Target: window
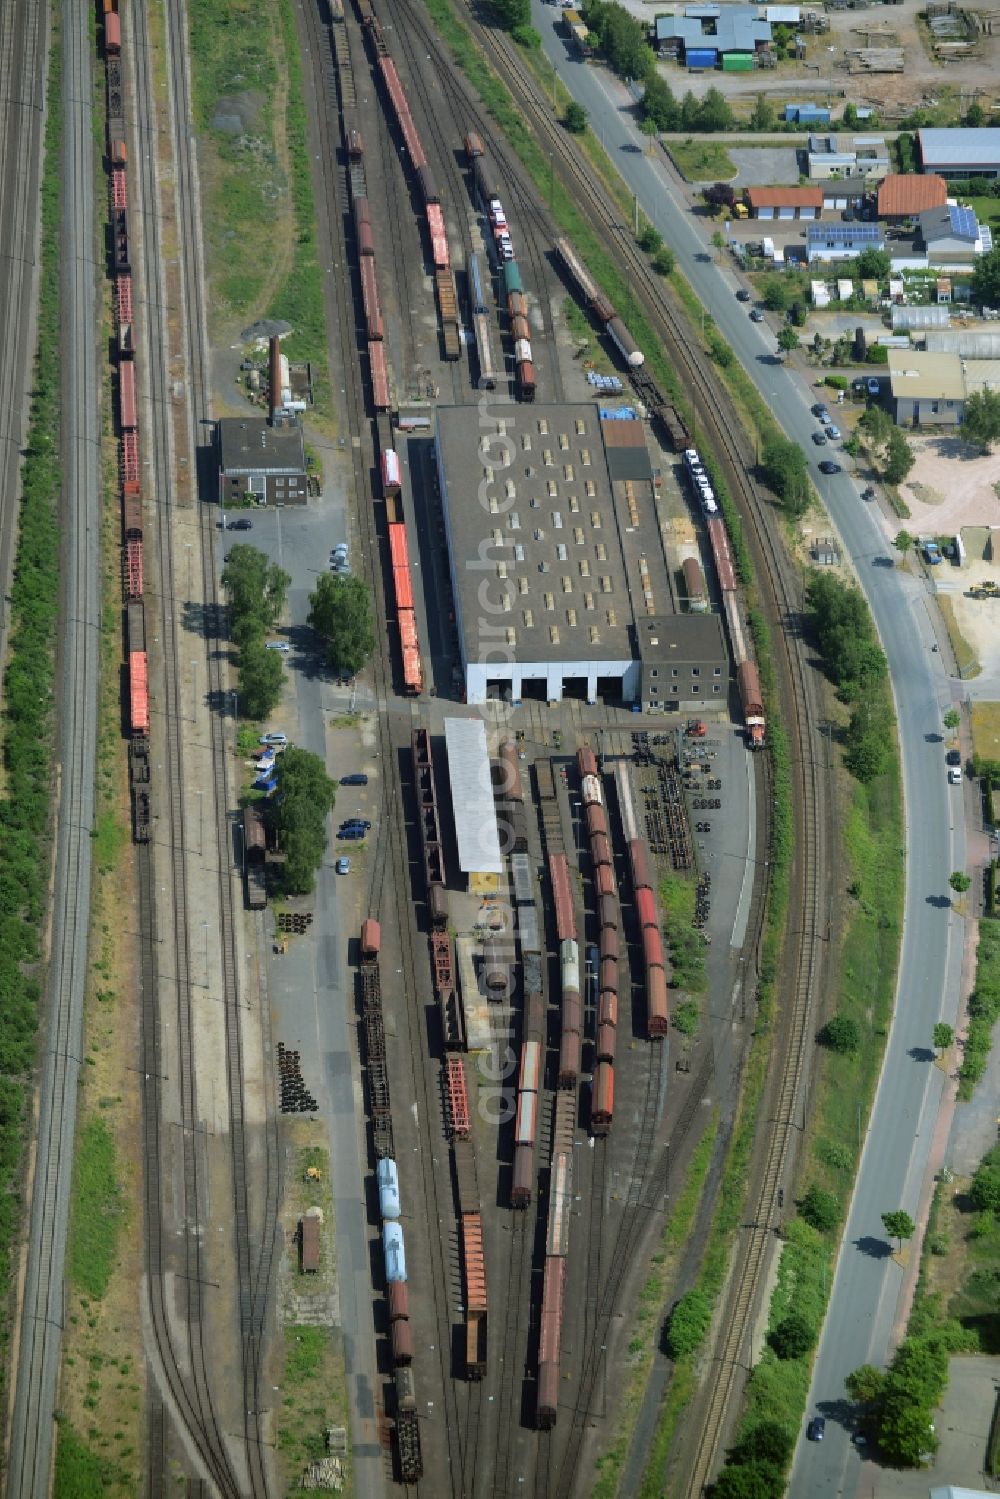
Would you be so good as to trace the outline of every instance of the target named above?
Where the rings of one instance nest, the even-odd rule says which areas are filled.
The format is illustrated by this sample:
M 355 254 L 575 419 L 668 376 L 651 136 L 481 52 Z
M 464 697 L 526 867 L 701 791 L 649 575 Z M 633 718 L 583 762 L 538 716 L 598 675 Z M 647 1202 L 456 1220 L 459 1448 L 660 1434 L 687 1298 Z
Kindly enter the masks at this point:
M 492 494 L 489 496 L 488 503 L 489 513 L 494 515 L 499 513 L 499 503 L 497 497 Z
M 607 575 L 600 575 L 599 581 L 600 591 L 606 594 L 612 592 L 612 583 L 610 577 Z
M 591 479 L 587 479 L 585 482 L 585 491 L 588 497 L 592 498 L 596 496 L 596 483 Z
M 700 668 L 696 667 L 692 667 L 692 676 L 696 678 L 700 676 Z
M 579 566 L 579 570 L 581 577 L 590 577 L 590 563 L 588 559 L 581 559 Z
M 547 483 L 547 491 L 549 498 L 555 499 L 557 493 L 557 483 L 553 480 L 549 480 Z
M 506 579 L 508 575 L 507 570 L 507 564 L 504 560 L 497 563 L 497 576 L 501 579 Z
M 559 447 L 561 451 L 567 451 L 569 448 L 569 439 L 568 435 L 564 433 L 560 433 L 558 439 Z
M 527 577 L 522 575 L 517 580 L 519 593 L 523 595 L 527 594 L 529 590 L 529 585 Z
M 502 603 L 504 612 L 510 612 L 512 605 L 512 595 L 505 593 L 502 598 Z
M 606 615 L 608 626 L 612 628 L 617 628 L 617 620 L 616 611 L 613 609 L 608 609 Z
M 548 420 L 544 418 L 540 418 L 538 422 L 538 431 L 540 435 L 548 435 L 549 428 L 548 425 Z
M 524 545 L 517 543 L 514 548 L 515 560 L 517 562 L 523 563 L 525 559 Z
M 546 610 L 552 610 L 554 607 L 554 597 L 552 593 L 547 592 L 543 594 L 543 605 Z
M 577 545 L 584 545 L 584 533 L 582 528 L 574 528 L 573 533 L 574 543 Z
M 553 466 L 553 457 L 551 449 L 543 449 L 543 464 L 546 466 Z
M 569 498 L 569 506 L 571 513 L 579 513 L 579 501 L 577 496 L 571 495 Z
M 483 470 L 484 478 L 488 484 L 492 484 L 494 477 L 494 473 L 493 468 L 489 466 L 485 466 Z
M 577 435 L 581 436 L 586 435 L 586 424 L 584 419 L 578 417 L 575 421 L 575 430 Z
M 584 594 L 584 608 L 589 611 L 595 610 L 595 595 L 589 591 Z
M 577 611 L 571 608 L 566 611 L 567 624 L 571 627 L 576 627 L 577 623 Z
M 601 517 L 600 512 L 595 510 L 590 513 L 591 527 L 596 530 L 601 529 Z
M 567 574 L 563 574 L 560 580 L 563 593 L 571 593 L 573 590 L 573 585 L 572 578 Z
M 556 549 L 556 557 L 559 562 L 567 562 L 568 552 L 567 547 L 563 544 L 557 544 Z
M 505 495 L 507 499 L 513 500 L 516 496 L 516 490 L 514 482 L 508 479 L 505 483 Z
M 533 537 L 536 542 L 544 541 L 545 534 L 543 530 L 536 528 L 533 533 Z
M 713 686 L 713 694 L 721 694 L 721 686 L 717 684 Z
M 607 561 L 607 550 L 606 545 L 602 543 L 598 543 L 595 547 L 596 556 L 598 561 Z
M 561 512 L 555 511 L 552 514 L 552 524 L 554 529 L 561 529 L 563 525 Z
M 552 624 L 549 629 L 550 642 L 554 645 L 558 645 L 560 640 L 558 626 Z
M 498 529 L 494 529 L 491 534 L 494 545 L 500 546 L 503 542 L 502 532 Z
M 658 686 L 651 686 L 649 690 L 650 697 L 654 697 L 658 695 L 659 691 Z
M 675 685 L 671 687 L 671 693 L 676 696 L 679 692 L 679 687 Z
M 581 449 L 580 458 L 582 466 L 587 467 L 591 466 L 591 455 L 589 449 Z
M 696 694 L 700 692 L 700 686 L 696 683 L 692 683 L 691 688 L 691 693 Z
M 722 667 L 716 666 L 713 670 L 713 676 L 720 677 L 722 673 Z
M 671 668 L 671 676 L 675 679 L 678 675 L 678 670 L 675 668 Z
M 649 675 L 653 678 L 656 678 L 658 675 L 658 669 L 652 668 Z
M 512 647 L 516 645 L 516 631 L 511 625 L 506 628 L 506 643 Z
M 530 608 L 523 611 L 523 620 L 526 628 L 533 628 L 533 612 Z
M 521 439 L 522 451 L 529 452 L 532 446 L 530 433 L 523 433 Z
M 598 629 L 595 625 L 588 626 L 590 643 L 595 645 L 600 643 L 600 634 Z
M 565 464 L 563 470 L 565 481 L 573 481 L 574 477 L 574 468 L 572 464 Z

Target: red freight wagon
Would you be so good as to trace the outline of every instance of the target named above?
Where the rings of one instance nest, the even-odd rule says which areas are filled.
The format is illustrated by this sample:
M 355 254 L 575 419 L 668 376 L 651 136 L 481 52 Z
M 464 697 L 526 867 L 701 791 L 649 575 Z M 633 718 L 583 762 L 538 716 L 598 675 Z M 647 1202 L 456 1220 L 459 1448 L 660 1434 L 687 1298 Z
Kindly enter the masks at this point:
M 546 1252 L 547 1256 L 565 1257 L 568 1251 L 569 1218 L 572 1205 L 572 1158 L 570 1152 L 558 1151 L 553 1155 L 550 1173 Z
M 373 404 L 376 410 L 389 410 L 390 406 L 389 386 L 385 350 L 382 342 L 369 342 L 368 349 L 372 386 Z
M 648 971 L 652 969 L 663 967 L 663 952 L 661 935 L 657 927 L 646 926 L 642 933 L 644 960 Z
M 357 234 L 358 253 L 360 257 L 365 258 L 373 257 L 375 252 L 373 231 L 370 221 L 366 219 L 359 221 L 356 226 Z
M 124 535 L 126 540 L 141 540 L 143 533 L 143 520 L 141 499 L 138 493 L 138 485 L 133 493 L 127 486 L 123 493 L 123 519 Z
M 658 927 L 659 923 L 656 912 L 655 899 L 651 890 L 646 886 L 636 892 L 636 905 L 640 928 L 649 926 Z
M 567 940 L 576 940 L 576 932 L 575 917 L 569 879 L 568 862 L 564 854 L 549 855 L 549 870 L 556 915 L 557 934 L 560 941 Z
M 615 989 L 602 989 L 598 1000 L 597 1019 L 598 1025 L 605 1025 L 616 1026 L 618 1013 L 618 995 Z
M 618 961 L 616 956 L 606 956 L 600 960 L 600 969 L 599 986 L 600 990 L 611 989 L 618 989 Z
M 406 1281 L 393 1281 L 388 1284 L 387 1290 L 389 1314 L 390 1321 L 405 1320 L 409 1319 L 408 1286 Z
M 422 673 L 422 667 L 419 650 L 412 646 L 404 646 L 402 652 L 403 674 L 404 687 L 406 691 L 418 694 L 422 691 L 423 678 Z
M 507 310 L 510 318 L 519 317 L 526 317 L 528 312 L 526 297 L 522 291 L 514 290 L 508 293 L 507 302 Z
M 515 1145 L 511 1202 L 512 1207 L 527 1207 L 531 1202 L 534 1171 L 534 1144 Z
M 614 897 L 616 889 L 614 874 L 609 864 L 603 863 L 598 865 L 595 870 L 595 886 L 599 900 L 603 897 Z
M 651 888 L 646 850 L 644 844 L 638 840 L 632 840 L 628 846 L 632 872 L 633 886 L 636 891 L 642 888 Z
M 519 1087 L 520 1091 L 537 1092 L 539 1086 L 541 1053 L 538 1040 L 526 1040 L 522 1047 L 520 1063 Z
M 110 149 L 112 165 L 119 166 L 127 166 L 127 147 L 124 140 L 112 140 Z
M 413 1336 L 411 1323 L 407 1320 L 400 1319 L 391 1323 L 390 1330 L 393 1364 L 398 1367 L 406 1366 L 412 1363 L 413 1355 Z
M 607 815 L 604 806 L 598 802 L 591 802 L 585 806 L 584 813 L 588 834 L 592 838 L 597 834 L 608 835 Z
M 648 1029 L 651 1036 L 663 1036 L 667 1034 L 669 1023 L 669 1007 L 666 975 L 663 968 L 654 968 L 649 970 L 646 976 L 648 1011 Z
M 592 748 L 588 746 L 583 746 L 578 749 L 577 756 L 578 769 L 581 776 L 598 776 L 598 769 L 596 756 Z
M 414 606 L 411 576 L 409 568 L 405 566 L 393 568 L 393 579 L 395 602 L 397 610 L 413 610 Z
M 462 1249 L 463 1281 L 464 1298 L 467 1311 L 485 1312 L 487 1308 L 487 1291 L 481 1215 L 477 1212 L 467 1214 L 462 1217 L 460 1226 Z
M 467 1139 L 470 1132 L 468 1097 L 464 1065 L 460 1056 L 449 1054 L 445 1062 L 445 1091 L 447 1112 L 451 1133 L 460 1139 Z
M 582 1027 L 582 1008 L 580 994 L 576 989 L 565 989 L 562 996 L 561 1015 L 562 1032 L 580 1034 Z
M 119 364 L 119 386 L 121 426 L 124 431 L 134 430 L 137 426 L 136 385 L 134 362 L 127 360 Z
M 596 1136 L 608 1135 L 613 1120 L 614 1104 L 614 1068 L 609 1062 L 599 1061 L 595 1070 L 593 1086 L 591 1121 L 592 1132 Z
M 530 341 L 531 335 L 530 327 L 527 318 L 518 314 L 511 318 L 511 337 L 516 341 L 521 340 Z
M 138 493 L 140 478 L 138 446 L 136 433 L 132 431 L 123 433 L 121 444 L 122 482 L 126 492 Z M 134 490 L 129 487 L 134 485 Z
M 619 923 L 619 912 L 617 900 L 612 896 L 607 895 L 600 898 L 598 904 L 599 923 L 601 928 L 612 928 L 617 931 Z
M 116 278 L 115 288 L 116 294 L 116 314 L 119 325 L 131 325 L 133 320 L 132 301 L 132 282 L 130 273 L 124 273 Z
M 533 401 L 536 389 L 536 382 L 535 371 L 533 362 L 525 360 L 517 365 L 517 377 L 521 398 L 526 401 Z
M 347 149 L 349 160 L 360 160 L 364 154 L 364 143 L 361 131 L 354 126 L 347 131 Z
M 613 958 L 617 962 L 619 951 L 619 940 L 617 928 L 605 926 L 600 933 L 600 956 L 602 961 L 606 958 Z
M 611 866 L 611 851 L 608 837 L 602 833 L 598 833 L 591 836 L 590 843 L 591 858 L 594 866 L 606 865 Z
M 560 1377 L 559 1370 L 565 1275 L 565 1260 L 555 1257 L 546 1258 L 544 1269 L 539 1352 L 537 1409 L 537 1421 L 540 1428 L 548 1429 L 556 1425 Z
M 132 736 L 146 736 L 149 731 L 148 678 L 147 657 L 144 651 L 130 652 L 129 659 L 130 728 Z
M 568 1032 L 564 1031 L 560 1038 L 558 1085 L 560 1089 L 571 1089 L 575 1087 L 579 1075 L 581 1054 L 581 1039 L 578 1032 Z
M 363 923 L 361 931 L 361 955 L 363 961 L 374 961 L 378 956 L 380 949 L 380 926 L 377 920 L 368 917 Z
M 141 540 L 127 540 L 125 550 L 125 585 L 127 598 L 134 600 L 142 598 L 144 590 L 143 565 L 143 545 Z
M 428 202 L 425 210 L 431 241 L 433 264 L 437 267 L 450 268 L 450 255 L 443 211 L 438 203 Z
M 522 1092 L 518 1095 L 516 1111 L 515 1132 L 515 1145 L 533 1144 L 536 1138 L 537 1118 L 537 1092 Z
M 409 565 L 406 529 L 404 524 L 398 523 L 389 526 L 389 537 L 391 564 L 394 568 L 405 567 Z
M 111 56 L 121 52 L 121 25 L 119 15 L 113 11 L 105 13 L 104 22 L 104 34 L 105 52 Z
M 596 1057 L 599 1062 L 613 1062 L 615 1056 L 616 1028 L 608 1024 L 598 1025 L 596 1043 Z
M 374 257 L 363 257 L 360 262 L 363 305 L 367 328 L 367 336 L 369 340 L 381 340 L 383 336 L 383 325 L 379 302 Z
M 715 517 L 708 520 L 707 527 L 720 587 L 723 592 L 735 592 L 737 587 L 726 528 L 721 519 Z
M 478 156 L 483 156 L 483 146 L 482 141 L 477 133 L 469 131 L 465 137 L 465 146 L 467 157 L 470 163 Z
M 111 192 L 112 204 L 115 209 L 127 209 L 127 177 L 125 168 L 120 166 L 113 166 L 111 173 Z

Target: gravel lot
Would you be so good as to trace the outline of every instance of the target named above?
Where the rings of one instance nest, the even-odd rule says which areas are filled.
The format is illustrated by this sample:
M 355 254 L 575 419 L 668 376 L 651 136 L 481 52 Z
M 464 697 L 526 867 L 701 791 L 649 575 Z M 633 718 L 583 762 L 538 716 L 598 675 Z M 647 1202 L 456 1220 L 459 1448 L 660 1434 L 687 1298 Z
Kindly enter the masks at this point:
M 772 186 L 783 185 L 798 185 L 799 179 L 798 153 L 794 148 L 778 147 L 735 147 L 727 144 L 728 153 L 739 171 L 734 184 L 743 187 L 756 184 Z

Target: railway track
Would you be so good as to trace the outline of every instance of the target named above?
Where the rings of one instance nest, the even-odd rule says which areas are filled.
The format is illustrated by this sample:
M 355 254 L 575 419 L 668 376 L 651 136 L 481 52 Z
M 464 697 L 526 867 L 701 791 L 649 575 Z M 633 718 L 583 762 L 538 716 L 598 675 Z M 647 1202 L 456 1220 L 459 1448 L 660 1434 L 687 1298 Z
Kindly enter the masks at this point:
M 774 637 L 775 659 L 789 716 L 789 732 L 796 778 L 798 885 L 793 894 L 800 911 L 788 926 L 799 935 L 794 964 L 794 996 L 774 1122 L 761 1183 L 755 1198 L 754 1226 L 744 1259 L 720 1357 L 713 1365 L 713 1386 L 689 1492 L 698 1493 L 712 1471 L 739 1370 L 733 1352 L 745 1343 L 761 1288 L 768 1243 L 776 1219 L 779 1184 L 790 1164 L 793 1142 L 791 1121 L 805 1076 L 810 1013 L 816 992 L 823 940 L 819 915 L 823 904 L 828 806 L 821 762 L 811 753 L 818 727 L 802 644 L 784 630 L 800 606 L 800 591 L 789 569 L 779 564 L 780 542 L 766 547 L 759 540 L 775 530 L 765 500 L 749 473 L 755 459 L 735 419 L 720 410 L 718 383 L 688 335 L 687 324 L 652 273 L 615 204 L 601 188 L 557 124 L 535 80 L 520 66 L 512 45 L 503 35 L 473 23 L 474 34 L 502 76 L 580 205 L 604 233 L 630 278 L 634 296 L 664 341 L 712 447 L 721 456 L 729 483 L 744 515 L 753 521 L 755 561 L 765 589 Z M 447 53 L 428 30 L 424 36 L 444 71 Z M 501 167 L 507 153 L 492 147 Z
M 369 890 L 369 910 L 400 933 L 403 965 L 400 993 L 407 998 L 396 1016 L 402 1022 L 399 1043 L 409 1057 L 411 1095 L 424 1122 L 441 1119 L 440 1090 L 422 1063 L 424 1038 L 416 997 L 423 987 L 416 975 L 427 968 L 426 950 L 418 953 L 415 947 L 403 800 L 397 778 L 389 772 L 398 752 L 409 748 L 409 713 L 404 732 L 393 736 L 389 705 L 393 697 L 382 554 L 371 483 L 371 440 L 352 445 L 352 462 L 366 578 L 375 601 L 376 646 L 372 665 L 378 727 L 378 753 L 383 767 L 381 832 Z M 433 1327 L 427 1328 L 425 1316 L 417 1324 L 432 1335 L 440 1377 L 441 1405 L 435 1424 L 447 1446 L 448 1489 L 456 1499 L 466 1499 L 461 1484 L 466 1447 L 476 1434 L 469 1427 L 469 1401 L 461 1398 L 450 1365 L 454 1322 L 448 1302 L 449 1275 L 439 1225 L 455 1218 L 450 1179 L 434 1165 L 431 1151 L 420 1150 L 414 1174 L 405 1183 L 415 1216 L 422 1211 L 431 1265 L 430 1295 L 420 1304 L 433 1314 Z M 314 123 L 319 147 L 318 182 L 321 211 L 331 234 L 333 258 L 346 266 L 348 252 L 338 202 L 340 131 L 329 105 L 318 109 Z M 327 294 L 332 303 L 331 329 L 337 330 L 341 349 L 357 347 L 355 313 L 346 278 L 329 277 Z M 352 361 L 343 368 L 347 424 L 353 434 L 372 434 L 359 367 Z M 318 4 L 308 3 L 300 11 L 310 57 L 315 65 L 329 45 Z M 439 1495 L 443 1488 L 428 1478 L 413 1486 L 418 1494 Z M 319 75 L 314 88 L 318 99 L 323 98 Z

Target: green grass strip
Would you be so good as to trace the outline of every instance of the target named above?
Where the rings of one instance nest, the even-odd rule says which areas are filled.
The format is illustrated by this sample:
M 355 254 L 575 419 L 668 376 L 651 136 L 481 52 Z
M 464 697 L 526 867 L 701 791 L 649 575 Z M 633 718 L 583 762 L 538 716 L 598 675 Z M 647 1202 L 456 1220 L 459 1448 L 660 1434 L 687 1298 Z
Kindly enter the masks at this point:
M 128 1480 L 128 1473 L 111 1459 L 99 1455 L 86 1445 L 68 1421 L 62 1419 L 59 1424 L 53 1492 L 55 1499 L 103 1499 L 114 1490 L 120 1490 Z
M 95 1116 L 88 1120 L 79 1133 L 74 1164 L 72 1227 L 69 1243 L 69 1272 L 71 1280 L 82 1293 L 96 1300 L 104 1297 L 115 1263 L 119 1230 L 123 1224 L 122 1192 L 119 1185 L 114 1139 L 103 1117 Z
M 8 1307 L 12 1246 L 21 1218 L 20 1184 L 25 1140 L 27 1091 L 35 1060 L 38 1007 L 43 991 L 40 938 L 46 927 L 52 809 L 55 658 L 59 589 L 60 501 L 62 481 L 60 450 L 61 317 L 59 259 L 62 189 L 62 45 L 56 16 L 50 53 L 41 201 L 42 227 L 38 309 L 38 337 L 33 376 L 29 431 L 23 464 L 18 544 L 11 598 L 10 656 L 5 674 L 1 735 L 5 780 L 0 805 L 0 836 L 5 854 L 0 864 L 0 993 L 4 997 L 0 1030 L 0 1279 L 5 1309 L 0 1330 L 4 1347 L 9 1341 Z M 4 1382 L 9 1378 L 9 1358 L 2 1359 Z

